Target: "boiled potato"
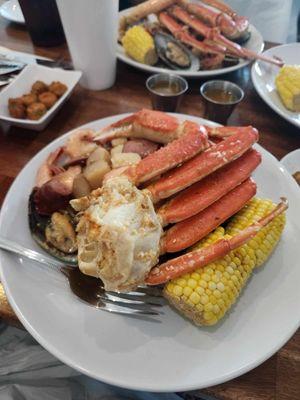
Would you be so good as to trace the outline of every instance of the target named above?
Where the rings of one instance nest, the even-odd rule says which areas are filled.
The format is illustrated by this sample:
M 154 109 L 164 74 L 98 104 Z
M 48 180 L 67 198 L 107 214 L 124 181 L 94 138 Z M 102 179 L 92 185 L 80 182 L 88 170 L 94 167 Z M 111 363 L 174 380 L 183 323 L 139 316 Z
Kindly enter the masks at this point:
M 110 155 L 108 151 L 104 148 L 102 147 L 97 147 L 89 156 L 87 160 L 87 165 L 91 164 L 97 161 L 105 161 L 109 163 L 110 163 Z
M 141 157 L 136 153 L 116 153 L 118 154 L 114 154 L 111 159 L 113 168 L 117 168 L 125 166 L 129 166 L 135 164 L 141 160 Z
M 107 162 L 103 160 L 98 160 L 100 161 L 95 161 L 95 162 L 86 166 L 83 173 L 84 177 L 86 178 L 90 185 L 92 189 L 95 189 L 101 187 L 103 181 L 104 175 L 110 171 L 110 167 L 108 163 Z
M 118 145 L 112 148 L 111 151 L 111 156 L 113 157 L 115 155 L 122 153 L 124 145 L 123 144 L 119 144 L 121 145 Z
M 111 142 L 111 144 L 114 148 L 115 147 L 119 145 L 124 145 L 127 141 L 127 139 L 125 138 L 115 138 L 117 139 L 113 139 Z
M 73 183 L 73 194 L 75 198 L 79 198 L 83 197 L 87 195 L 91 192 L 91 188 L 89 183 L 82 173 L 76 176 Z

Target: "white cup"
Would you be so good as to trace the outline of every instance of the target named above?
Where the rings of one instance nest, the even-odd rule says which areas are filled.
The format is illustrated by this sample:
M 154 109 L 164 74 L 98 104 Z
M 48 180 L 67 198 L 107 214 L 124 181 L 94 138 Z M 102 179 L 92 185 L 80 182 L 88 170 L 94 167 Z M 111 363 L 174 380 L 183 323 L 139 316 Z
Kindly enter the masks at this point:
M 118 12 L 119 0 L 57 0 L 57 4 L 67 40 L 73 63 L 74 68 L 83 72 L 81 83 L 83 87 L 93 90 L 103 90 L 112 86 L 115 82 L 116 72 L 117 34 L 118 28 Z

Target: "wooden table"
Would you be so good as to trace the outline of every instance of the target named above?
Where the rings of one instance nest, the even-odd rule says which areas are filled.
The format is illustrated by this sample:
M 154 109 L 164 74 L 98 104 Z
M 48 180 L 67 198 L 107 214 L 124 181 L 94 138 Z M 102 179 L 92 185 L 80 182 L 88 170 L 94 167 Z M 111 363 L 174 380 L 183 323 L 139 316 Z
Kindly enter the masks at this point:
M 142 72 L 135 70 L 120 63 L 118 67 L 117 79 L 115 85 L 111 89 L 100 92 L 89 91 L 78 86 L 70 99 L 43 132 L 38 133 L 13 127 L 9 132 L 0 131 L 0 202 L 2 202 L 7 191 L 16 176 L 26 163 L 41 149 L 50 142 L 71 129 L 93 120 L 120 113 L 135 111 L 143 107 L 149 107 L 150 103 L 145 86 L 146 75 Z M 300 400 L 300 332 L 298 331 L 280 351 L 259 367 L 244 375 L 227 383 L 206 389 L 200 392 L 211 395 L 221 400 Z M 243 102 L 235 109 L 228 122 L 233 125 L 254 125 L 260 132 L 260 144 L 280 159 L 287 153 L 300 147 L 300 131 L 275 114 L 260 98 L 256 93 L 250 79 L 250 68 L 245 68 L 237 72 L 227 75 L 223 78 L 234 81 L 244 88 L 246 96 Z M 56 48 L 42 49 L 33 47 L 26 31 L 21 27 L 8 23 L 0 19 L 0 44 L 16 50 L 31 52 L 55 58 L 68 56 L 66 45 Z M 204 116 L 204 107 L 199 94 L 199 88 L 201 81 L 198 79 L 189 81 L 190 89 L 182 104 L 180 112 L 198 116 Z M 6 318 L 11 322 L 18 323 L 0 291 L 0 310 L 2 304 L 2 318 Z

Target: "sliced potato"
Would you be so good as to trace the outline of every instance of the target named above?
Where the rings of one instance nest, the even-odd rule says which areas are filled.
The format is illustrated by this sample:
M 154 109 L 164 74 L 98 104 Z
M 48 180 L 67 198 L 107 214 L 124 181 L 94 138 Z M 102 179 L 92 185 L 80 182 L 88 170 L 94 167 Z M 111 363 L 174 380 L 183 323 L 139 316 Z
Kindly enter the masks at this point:
M 87 165 L 91 164 L 94 162 L 98 161 L 102 161 L 102 160 L 107 162 L 110 163 L 110 155 L 108 151 L 105 148 L 101 147 L 97 147 L 89 156 L 87 160 Z
M 95 189 L 101 187 L 103 181 L 104 175 L 110 171 L 110 167 L 108 163 L 104 160 L 100 160 L 86 166 L 86 167 L 83 173 L 84 177 L 86 178 L 90 185 L 92 189 Z
M 127 141 L 127 139 L 125 138 L 115 138 L 117 139 L 113 139 L 111 142 L 111 144 L 114 148 L 115 147 L 119 145 L 124 145 Z
M 138 163 L 141 159 L 141 157 L 136 153 L 119 153 L 114 155 L 113 155 L 111 159 L 113 168 L 117 168 L 125 166 L 129 166 Z
M 115 155 L 122 153 L 124 145 L 123 144 L 119 144 L 121 145 L 118 145 L 112 148 L 111 151 L 111 156 L 113 157 Z
M 73 194 L 75 198 L 80 198 L 90 194 L 91 190 L 90 184 L 84 176 L 83 174 L 80 174 L 76 176 L 73 183 Z

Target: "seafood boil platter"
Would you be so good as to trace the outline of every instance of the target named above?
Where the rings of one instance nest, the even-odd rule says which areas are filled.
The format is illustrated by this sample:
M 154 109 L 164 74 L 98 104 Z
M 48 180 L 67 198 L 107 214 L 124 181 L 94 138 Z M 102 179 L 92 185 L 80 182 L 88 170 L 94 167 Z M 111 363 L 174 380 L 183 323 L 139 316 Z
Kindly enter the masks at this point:
M 261 55 L 264 45 L 263 38 L 256 28 L 244 16 L 240 16 L 225 3 L 218 0 L 191 1 L 187 0 L 148 0 L 135 7 L 121 11 L 119 21 L 119 42 L 117 55 L 120 60 L 134 67 L 151 73 L 168 72 L 174 72 L 187 77 L 207 77 L 227 73 L 243 67 L 254 60 L 259 60 L 276 65 L 282 65 L 282 61 L 270 56 Z
M 296 182 L 281 163 L 258 144 L 261 134 L 255 126 L 223 126 L 211 121 L 189 115 L 170 113 L 143 108 L 132 113 L 103 118 L 78 127 L 53 141 L 32 158 L 14 181 L 4 201 L 0 216 L 0 247 L 10 251 L 0 251 L 0 274 L 7 297 L 21 323 L 36 340 L 62 362 L 83 373 L 106 383 L 132 389 L 159 392 L 176 392 L 203 388 L 230 380 L 254 368 L 275 353 L 293 334 L 300 325 L 299 256 L 300 222 L 298 208 L 300 193 Z M 299 67 L 282 64 L 287 61 L 283 53 L 269 52 L 262 53 L 264 44 L 261 35 L 249 20 L 220 0 L 148 0 L 119 13 L 118 57 L 126 63 L 148 72 L 166 72 L 191 77 L 206 77 L 239 69 L 252 61 L 263 70 L 279 71 L 274 79 L 281 102 L 290 108 L 298 107 L 298 94 L 290 88 Z M 73 86 L 60 79 L 27 79 L 23 90 L 18 86 L 21 75 L 6 90 L 5 108 L 23 127 L 25 117 L 38 121 L 50 114 Z
M 60 272 L 37 267 L 31 262 L 4 252 L 0 253 L 1 276 L 10 302 L 24 326 L 46 349 L 67 364 L 88 375 L 114 385 L 152 391 L 174 391 L 198 389 L 223 382 L 250 370 L 276 352 L 298 327 L 300 319 L 299 307 L 300 295 L 297 289 L 300 273 L 296 265 L 300 251 L 297 243 L 300 227 L 297 205 L 300 195 L 296 182 L 273 156 L 257 144 L 259 132 L 252 126 L 224 127 L 203 119 L 181 114 L 169 114 L 143 109 L 133 114 L 119 115 L 92 122 L 60 137 L 40 151 L 27 165 L 14 182 L 4 202 L 0 218 L 0 234 L 30 248 L 46 252 L 67 265 L 77 263 L 81 274 L 99 282 L 107 292 L 130 293 L 142 286 L 159 287 L 166 303 L 161 314 L 152 318 L 132 318 L 104 312 L 81 301 L 73 295 L 64 276 Z

